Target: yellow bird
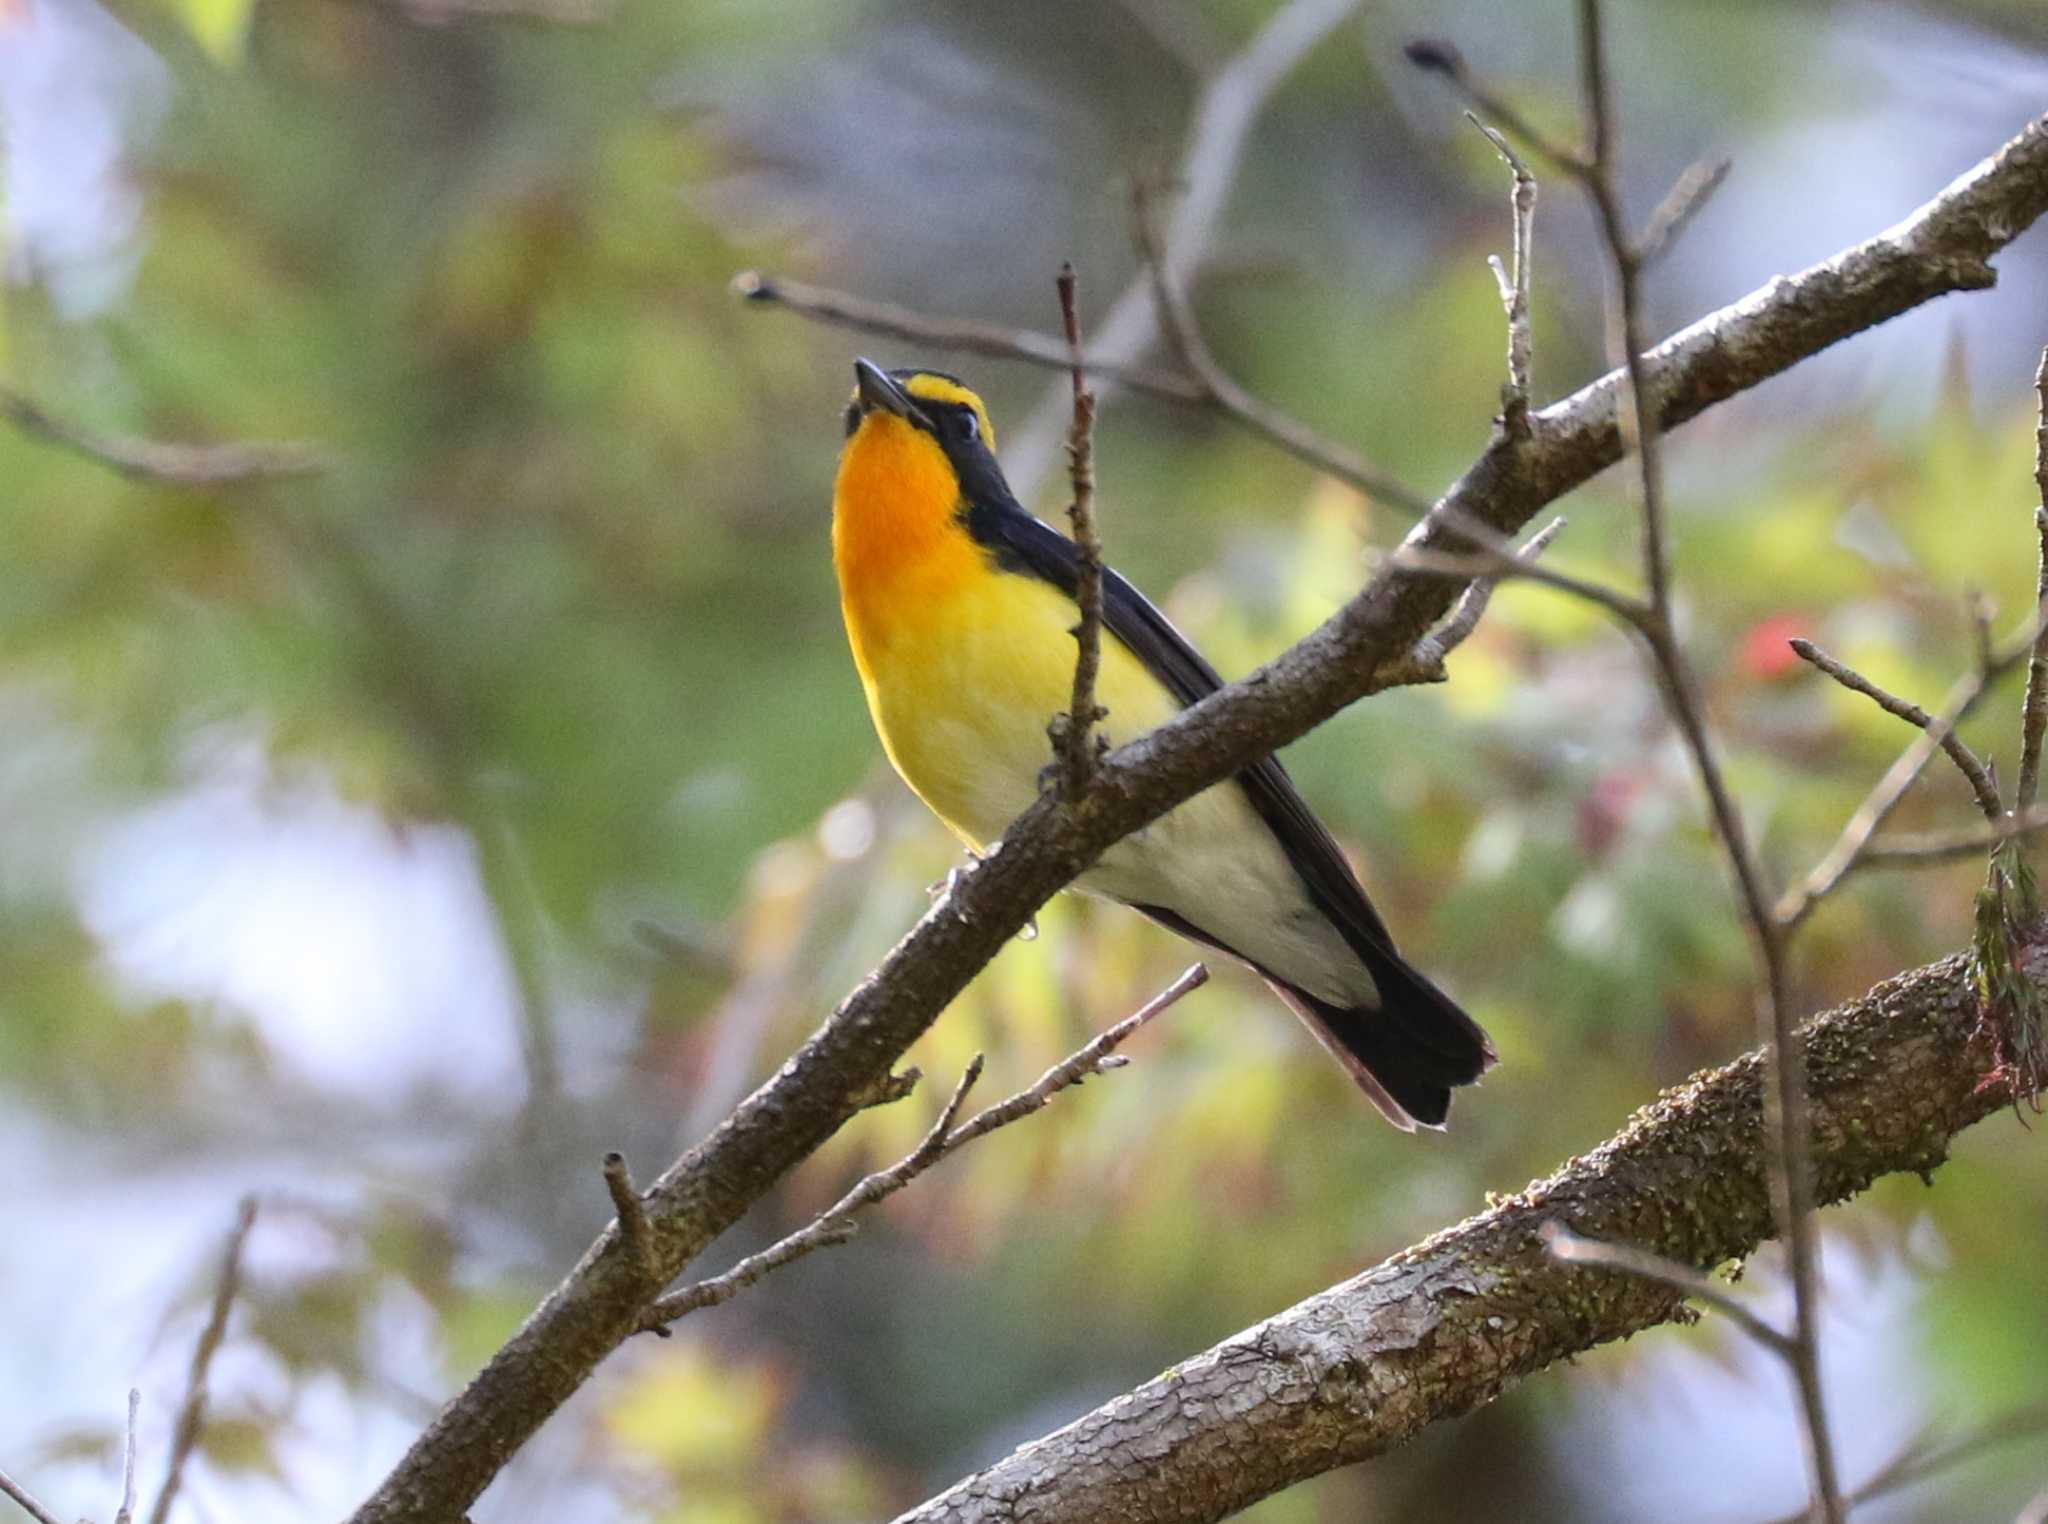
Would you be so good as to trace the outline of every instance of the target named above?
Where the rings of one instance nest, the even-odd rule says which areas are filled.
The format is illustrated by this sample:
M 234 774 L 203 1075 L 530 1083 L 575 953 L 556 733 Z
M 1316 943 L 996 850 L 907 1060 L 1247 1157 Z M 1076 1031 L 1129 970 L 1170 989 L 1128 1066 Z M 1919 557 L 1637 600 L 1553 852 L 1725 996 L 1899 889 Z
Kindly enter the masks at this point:
M 973 850 L 984 851 L 1033 800 L 1051 756 L 1046 724 L 1071 701 L 1079 557 L 1072 541 L 1019 506 L 994 457 L 995 434 L 983 401 L 953 377 L 931 370 L 888 371 L 859 359 L 834 492 L 833 548 L 846 628 L 874 722 L 889 758 L 906 783 Z M 1277 759 L 1269 757 L 1115 845 L 1076 884 L 1081 890 L 1128 905 L 1180 935 L 1238 958 L 1255 970 L 1337 1058 L 1387 1119 L 1403 1130 L 1444 1124 L 1453 1087 L 1475 1082 L 1496 1058 L 1483 1029 L 1401 956 L 1332 837 L 1302 799 Z M 1104 569 L 1102 658 L 1097 695 L 1111 742 L 1138 737 L 1221 685 L 1219 676 L 1162 613 L 1120 576 Z

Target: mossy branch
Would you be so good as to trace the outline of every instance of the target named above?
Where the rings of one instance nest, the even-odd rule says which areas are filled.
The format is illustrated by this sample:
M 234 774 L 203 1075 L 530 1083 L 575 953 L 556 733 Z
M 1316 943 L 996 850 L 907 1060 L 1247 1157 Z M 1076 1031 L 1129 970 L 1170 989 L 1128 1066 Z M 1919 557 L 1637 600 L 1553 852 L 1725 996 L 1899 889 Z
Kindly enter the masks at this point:
M 1762 1123 L 1763 1055 L 1755 1052 L 1665 1093 L 1602 1145 L 1476 1216 L 1210 1349 L 964 1481 L 899 1519 L 898 1524 L 1076 1524 L 1104 1519 L 1214 1521 L 1310 1476 L 1385 1452 L 1441 1420 L 1469 1412 L 1551 1363 L 1687 1314 L 1685 1295 L 1662 1282 L 1559 1262 L 1544 1245 L 1547 1225 L 1642 1249 L 1705 1272 L 1748 1256 L 1773 1230 Z M 1896 1171 L 1927 1175 L 1945 1160 L 1952 1136 L 2017 1099 L 1996 1077 L 1996 1046 L 1980 1026 L 1970 958 L 1959 954 L 1897 977 L 1807 1026 L 1805 1052 L 1816 1200 L 1836 1203 Z M 2048 974 L 2048 954 L 2027 952 L 2026 983 L 2038 995 Z

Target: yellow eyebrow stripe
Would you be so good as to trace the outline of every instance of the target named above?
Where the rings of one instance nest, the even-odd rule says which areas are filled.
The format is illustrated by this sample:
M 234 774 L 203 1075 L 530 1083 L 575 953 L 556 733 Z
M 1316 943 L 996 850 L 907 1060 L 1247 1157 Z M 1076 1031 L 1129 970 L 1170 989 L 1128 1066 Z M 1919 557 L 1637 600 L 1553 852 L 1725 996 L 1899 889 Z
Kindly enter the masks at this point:
M 965 387 L 945 378 L 927 373 L 918 373 L 905 382 L 905 391 L 915 399 L 969 406 L 976 415 L 983 441 L 993 450 L 996 442 L 995 431 L 984 404 L 979 396 Z

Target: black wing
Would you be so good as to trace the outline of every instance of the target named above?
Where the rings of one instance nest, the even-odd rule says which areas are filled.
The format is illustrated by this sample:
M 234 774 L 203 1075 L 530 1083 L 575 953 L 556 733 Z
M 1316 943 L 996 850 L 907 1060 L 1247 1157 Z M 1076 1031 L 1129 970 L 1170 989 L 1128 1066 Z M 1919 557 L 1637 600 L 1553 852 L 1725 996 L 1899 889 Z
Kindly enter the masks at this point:
M 1395 955 L 1391 937 L 1330 834 L 1301 797 L 1279 759 L 1269 755 L 1239 774 L 1237 780 L 1281 845 L 1316 906 L 1329 917 L 1370 968 Z M 1186 707 L 1222 687 L 1222 679 L 1165 615 L 1119 574 L 1103 568 L 1103 624 Z M 1011 503 L 970 503 L 964 514 L 970 536 L 992 552 L 1003 569 L 1038 577 L 1072 597 L 1078 596 L 1080 551 L 1065 535 Z

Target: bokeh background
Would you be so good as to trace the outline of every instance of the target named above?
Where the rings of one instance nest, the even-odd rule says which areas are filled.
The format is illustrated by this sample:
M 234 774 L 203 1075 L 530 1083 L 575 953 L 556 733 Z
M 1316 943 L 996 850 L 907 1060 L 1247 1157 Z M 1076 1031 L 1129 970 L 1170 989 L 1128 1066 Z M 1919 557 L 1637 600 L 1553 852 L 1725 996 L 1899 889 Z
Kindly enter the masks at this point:
M 124 1391 L 140 1388 L 144 1498 L 159 1479 L 186 1364 L 238 1199 L 262 1203 L 182 1516 L 254 1524 L 344 1513 L 610 1216 L 596 1161 L 618 1146 L 648 1175 L 762 1077 L 913 920 L 957 853 L 881 764 L 840 634 L 827 548 L 829 489 L 852 354 L 959 369 L 1014 423 L 1059 383 L 1042 372 L 827 330 L 734 301 L 727 282 L 751 265 L 949 314 L 1053 328 L 1052 273 L 1072 257 L 1094 312 L 1132 277 L 1128 184 L 1176 162 L 1202 82 L 1275 12 L 1268 0 L 832 0 L 0 0 L 0 375 L 80 427 L 167 440 L 314 440 L 337 464 L 307 479 L 205 491 L 155 488 L 0 428 L 0 1460 L 65 1517 L 113 1513 Z M 1442 1138 L 1392 1134 L 1268 996 L 1230 969 L 1133 1043 L 1134 1065 L 960 1156 L 875 1215 L 862 1237 L 614 1359 L 499 1482 L 476 1519 L 869 1520 L 1551 1168 L 1666 1084 L 1751 1044 L 1750 964 L 1689 779 L 1631 647 L 1593 614 L 1538 588 L 1507 589 L 1440 689 L 1376 697 L 1287 753 L 1404 941 L 1495 1032 L 1504 1060 Z M 1810 864 L 1905 736 L 1789 658 L 1799 632 L 1927 702 L 1970 660 L 1969 588 L 2018 618 L 2033 596 L 2032 368 L 2048 332 L 2048 242 L 2038 230 L 2001 261 L 2002 281 L 1866 335 L 1690 426 L 1670 451 L 1682 606 L 1745 807 L 1780 878 Z M 1399 60 L 1406 37 L 1441 34 L 1542 121 L 1575 119 L 1567 4 L 1381 0 L 1363 5 L 1270 99 L 1194 290 L 1211 343 L 1249 385 L 1432 491 L 1483 445 L 1501 377 L 1502 321 L 1484 256 L 1507 243 L 1504 174 L 1449 97 Z M 1631 203 L 1640 215 L 1701 152 L 1731 153 L 1735 173 L 1652 283 L 1658 332 L 1890 224 L 2048 105 L 2048 16 L 2036 0 L 1921 5 L 1617 0 L 1610 21 Z M 1798 1502 L 1798 1452 L 1781 1374 L 1715 1321 L 1600 1352 L 1377 1464 L 1308 1484 L 1252 1510 L 1260 1524 L 1373 1519 L 1757 1520 Z M 2048 1398 L 2048 1151 L 2005 1117 L 1966 1136 L 1932 1188 L 1895 1180 L 1827 1218 L 1829 1380 L 1848 1475 L 1866 1477 L 1929 1423 L 1956 1434 Z M 1357 588 L 1404 521 L 1207 416 L 1122 396 L 1105 409 L 1097 453 L 1110 554 L 1233 674 L 1281 649 Z M 988 1100 L 1017 1087 L 1173 976 L 1187 950 L 1127 915 L 1062 901 L 988 971 L 912 1055 L 941 1085 L 986 1049 Z M 1801 934 L 1801 999 L 1817 1007 L 1963 943 L 1976 868 L 1857 880 Z M 1547 185 L 1538 218 L 1537 389 L 1558 396 L 1601 369 L 1598 252 L 1569 188 Z M 917 1138 L 937 1102 L 931 1092 L 860 1119 L 716 1250 L 720 1264 L 788 1229 Z M 1875 1519 L 2003 1520 L 2048 1481 L 2038 1434 L 1869 1509 Z M 1557 565 L 1627 581 L 1632 519 L 1613 478 L 1574 495 Z M 1900 823 L 1966 824 L 1959 784 L 1931 773 Z M 2017 693 L 1970 732 L 2010 770 Z M 1058 509 L 1056 461 L 1012 458 L 1029 501 Z M 1783 1290 L 1769 1254 L 1746 1281 L 1768 1306 Z

